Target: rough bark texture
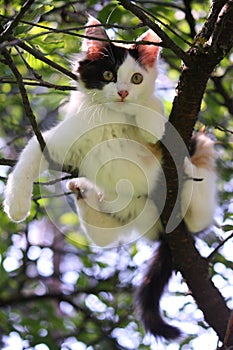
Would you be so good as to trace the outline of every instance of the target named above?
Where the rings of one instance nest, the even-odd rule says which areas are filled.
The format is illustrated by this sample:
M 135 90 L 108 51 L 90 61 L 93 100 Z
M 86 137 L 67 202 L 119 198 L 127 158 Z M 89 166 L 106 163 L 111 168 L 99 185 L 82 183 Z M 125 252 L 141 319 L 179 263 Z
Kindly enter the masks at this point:
M 213 1 L 210 14 L 202 30 L 196 37 L 194 41 L 194 45 L 186 54 L 187 58 L 183 66 L 177 89 L 177 95 L 174 100 L 172 110 L 169 119 L 170 123 L 174 126 L 182 138 L 187 147 L 190 141 L 191 135 L 199 112 L 202 99 L 209 78 L 211 73 L 224 56 L 229 52 L 233 45 L 233 1 Z M 226 305 L 225 301 L 220 293 L 211 280 L 209 273 L 208 261 L 201 257 L 199 253 L 195 247 L 193 239 L 182 221 L 172 232 L 166 235 L 170 247 L 172 252 L 174 267 L 181 272 L 193 296 L 201 310 L 203 311 L 205 319 L 209 324 L 217 333 L 219 337 L 224 343 L 225 347 L 233 345 L 233 334 L 228 332 L 227 340 L 225 340 L 231 312 Z M 180 218 L 179 197 L 177 199 L 178 189 L 181 184 L 178 174 L 182 170 L 182 166 L 185 153 L 177 145 L 176 140 L 172 139 L 171 134 L 171 127 L 168 123 L 163 143 L 167 147 L 164 147 L 164 171 L 167 181 L 167 197 L 165 206 L 162 215 L 162 221 L 166 230 L 172 211 L 175 218 Z M 156 29 L 149 17 L 145 20 L 145 14 L 142 9 L 128 1 L 122 0 L 121 4 L 141 19 L 143 23 L 149 26 L 156 31 Z M 207 40 L 212 36 L 212 42 L 207 44 Z M 172 150 L 172 156 L 167 150 Z

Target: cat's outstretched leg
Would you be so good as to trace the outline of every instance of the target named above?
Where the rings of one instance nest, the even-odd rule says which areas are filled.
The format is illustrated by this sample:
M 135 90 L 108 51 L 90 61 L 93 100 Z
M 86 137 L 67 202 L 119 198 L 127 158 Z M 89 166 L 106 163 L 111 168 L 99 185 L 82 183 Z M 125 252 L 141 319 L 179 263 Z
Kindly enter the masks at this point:
M 186 224 L 191 232 L 198 232 L 203 230 L 212 224 L 216 205 L 216 182 L 217 178 L 216 171 L 216 162 L 217 154 L 214 148 L 214 141 L 201 132 L 192 139 L 193 154 L 191 156 L 191 160 L 185 157 L 184 170 L 187 177 L 182 192 L 182 209 Z
M 35 137 L 33 137 L 23 151 L 20 156 L 19 160 L 14 169 L 12 173 L 9 175 L 4 195 L 5 197 L 3 205 L 4 205 L 4 210 L 12 221 L 17 222 L 23 221 L 30 213 L 32 191 L 33 187 L 33 182 L 35 178 L 39 176 L 39 174 L 47 168 L 48 163 L 43 156 L 39 145 Z
M 159 215 L 156 206 L 152 200 L 145 196 L 140 196 L 132 197 L 128 202 L 128 195 L 120 201 L 121 205 L 119 207 L 119 201 L 113 199 L 108 201 L 102 191 L 94 184 L 85 177 L 71 179 L 67 184 L 67 188 L 73 192 L 77 210 L 83 229 L 93 242 L 99 246 L 105 246 L 128 243 L 143 236 L 152 239 L 157 239 L 160 226 L 158 219 Z

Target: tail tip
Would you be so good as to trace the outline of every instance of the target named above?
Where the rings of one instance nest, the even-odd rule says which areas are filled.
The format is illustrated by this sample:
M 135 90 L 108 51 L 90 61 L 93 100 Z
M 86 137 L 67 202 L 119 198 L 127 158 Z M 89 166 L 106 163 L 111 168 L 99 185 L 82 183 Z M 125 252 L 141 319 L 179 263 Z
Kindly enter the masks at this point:
M 146 321 L 144 324 L 145 330 L 156 338 L 164 338 L 167 340 L 173 340 L 179 338 L 182 334 L 179 328 L 170 325 L 166 323 L 161 319 L 160 322 L 156 322 L 156 323 L 153 322 L 148 324 Z

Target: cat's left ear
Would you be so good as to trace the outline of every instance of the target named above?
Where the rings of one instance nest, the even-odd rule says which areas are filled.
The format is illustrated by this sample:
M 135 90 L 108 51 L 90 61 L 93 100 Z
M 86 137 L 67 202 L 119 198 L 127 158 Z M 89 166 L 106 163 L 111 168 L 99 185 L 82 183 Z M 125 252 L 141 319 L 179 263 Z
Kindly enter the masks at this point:
M 88 21 L 86 25 L 85 36 L 90 37 L 96 38 L 97 40 L 94 39 L 89 38 L 85 38 L 82 45 L 82 51 L 86 52 L 87 54 L 87 58 L 90 60 L 95 60 L 99 58 L 103 55 L 104 48 L 108 45 L 107 41 L 98 40 L 98 39 L 109 39 L 106 33 L 106 32 L 101 25 L 101 23 L 95 18 L 91 16 L 89 16 Z
M 159 46 L 138 44 L 136 47 L 138 51 L 140 58 L 141 63 L 145 66 L 149 67 L 153 67 L 155 64 L 157 60 L 160 51 L 160 47 Z M 160 43 L 161 41 L 157 34 L 150 29 L 147 31 L 136 40 L 139 41 L 149 41 L 153 43 Z

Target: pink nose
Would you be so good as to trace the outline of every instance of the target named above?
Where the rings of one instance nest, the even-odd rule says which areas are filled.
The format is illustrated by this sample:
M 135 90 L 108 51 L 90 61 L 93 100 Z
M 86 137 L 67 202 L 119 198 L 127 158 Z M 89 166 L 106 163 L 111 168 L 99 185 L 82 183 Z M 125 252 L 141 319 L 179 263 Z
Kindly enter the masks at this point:
M 122 91 L 118 91 L 118 95 L 121 97 L 122 101 L 127 97 L 129 93 L 128 92 L 127 90 L 120 90 Z

